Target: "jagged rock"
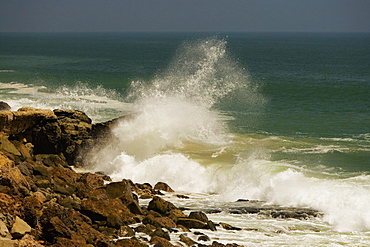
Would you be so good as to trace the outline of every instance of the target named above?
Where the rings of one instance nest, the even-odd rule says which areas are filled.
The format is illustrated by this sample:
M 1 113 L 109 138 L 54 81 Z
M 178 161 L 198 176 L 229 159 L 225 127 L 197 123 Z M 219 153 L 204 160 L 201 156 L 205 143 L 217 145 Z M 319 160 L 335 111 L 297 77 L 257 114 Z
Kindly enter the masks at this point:
M 149 202 L 148 209 L 148 210 L 152 210 L 157 212 L 161 214 L 168 214 L 172 209 L 176 209 L 176 207 L 170 202 L 166 201 L 160 197 L 156 196 Z
M 0 111 L 10 111 L 11 109 L 11 107 L 6 102 L 2 101 L 0 101 Z
M 154 186 L 154 190 L 160 190 L 168 192 L 174 192 L 174 190 L 167 184 L 163 182 L 159 182 Z
M 15 221 L 10 232 L 13 237 L 14 238 L 18 239 L 22 237 L 27 233 L 30 233 L 31 231 L 31 227 L 23 220 L 17 216 L 16 215 Z

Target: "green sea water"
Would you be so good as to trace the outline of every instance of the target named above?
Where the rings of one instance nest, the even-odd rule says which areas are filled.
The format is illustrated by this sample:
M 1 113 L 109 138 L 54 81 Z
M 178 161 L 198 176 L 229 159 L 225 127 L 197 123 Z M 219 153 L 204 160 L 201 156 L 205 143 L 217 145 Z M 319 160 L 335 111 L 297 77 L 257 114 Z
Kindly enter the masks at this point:
M 123 115 L 135 113 L 136 119 L 119 125 L 114 132 L 120 141 L 113 146 L 101 147 L 102 152 L 95 152 L 89 159 L 90 168 L 105 171 L 117 179 L 130 178 L 138 182 L 155 182 L 162 179 L 178 190 L 194 193 L 217 193 L 224 201 L 242 198 L 257 199 L 280 205 L 313 207 L 325 213 L 324 221 L 336 231 L 370 231 L 370 216 L 366 212 L 370 203 L 370 34 L 366 33 L 0 33 L 0 101 L 8 101 L 13 110 L 26 105 L 42 108 L 63 108 L 83 110 L 96 122 L 109 120 Z M 369 244 L 370 238 L 367 234 L 355 236 Z M 330 231 L 325 233 L 337 239 L 344 237 Z M 107 147 L 111 156 L 103 155 Z M 197 184 L 189 182 L 189 175 Z M 178 174 L 184 175 L 184 179 L 179 179 Z

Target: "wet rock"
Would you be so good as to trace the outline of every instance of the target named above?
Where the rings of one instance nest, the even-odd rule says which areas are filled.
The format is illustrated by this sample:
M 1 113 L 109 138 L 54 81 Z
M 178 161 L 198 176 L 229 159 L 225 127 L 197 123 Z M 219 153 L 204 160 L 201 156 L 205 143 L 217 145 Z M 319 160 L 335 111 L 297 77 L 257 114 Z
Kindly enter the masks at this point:
M 154 217 L 154 216 L 149 214 L 149 215 L 142 220 L 143 224 L 148 224 L 152 225 L 156 227 L 165 228 L 169 229 L 177 227 L 176 226 L 176 225 L 170 218 L 166 217 Z
M 208 218 L 205 213 L 204 213 L 200 211 L 194 211 L 190 213 L 189 216 L 190 219 L 195 219 L 199 220 L 203 222 L 208 222 Z
M 236 227 L 234 227 L 226 223 L 224 223 L 220 222 L 220 225 L 226 230 L 238 230 L 238 231 L 243 229 Z
M 187 246 L 192 246 L 196 244 L 196 242 L 184 234 L 181 234 L 179 237 L 181 242 L 185 243 Z
M 163 182 L 159 182 L 154 186 L 154 190 L 160 190 L 168 192 L 174 192 L 174 190 L 167 184 Z
M 130 238 L 132 239 L 121 239 L 117 241 L 116 242 L 116 246 L 119 247 L 148 247 L 148 245 L 143 243 L 140 241 L 136 239 Z
M 184 218 L 179 218 L 177 222 L 178 225 L 182 225 L 186 227 L 192 229 L 190 228 L 199 229 L 206 229 L 207 227 L 207 223 L 201 221 L 196 219 Z
M 135 236 L 135 232 L 131 227 L 127 226 L 121 226 L 117 233 L 118 236 L 121 237 L 131 237 Z
M 154 230 L 156 231 L 151 232 L 150 235 L 152 237 L 156 236 L 169 240 L 171 240 L 168 231 L 163 230 L 163 229 L 159 227 Z
M 161 214 L 168 214 L 172 209 L 176 209 L 176 207 L 170 202 L 166 201 L 160 197 L 156 196 L 149 202 L 148 209 L 148 210 L 152 210 L 157 212 Z
M 198 237 L 198 241 L 210 241 L 210 238 L 206 235 L 204 234 Z
M 172 247 L 176 247 L 174 245 L 169 242 L 169 240 L 158 236 L 153 236 L 150 241 L 150 244 L 152 244 L 155 246 Z
M 3 101 L 0 101 L 0 111 L 10 111 L 11 109 L 10 105 Z
M 23 220 L 17 216 L 10 232 L 13 237 L 13 238 L 18 239 L 23 237 L 26 233 L 30 233 L 31 231 L 31 227 Z

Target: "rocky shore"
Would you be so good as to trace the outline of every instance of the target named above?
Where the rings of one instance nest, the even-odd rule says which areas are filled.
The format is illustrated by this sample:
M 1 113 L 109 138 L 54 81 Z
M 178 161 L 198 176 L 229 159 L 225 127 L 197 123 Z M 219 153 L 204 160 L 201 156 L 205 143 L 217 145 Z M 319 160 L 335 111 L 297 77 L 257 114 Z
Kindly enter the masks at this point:
M 58 246 L 62 247 L 97 246 L 105 247 L 123 246 L 127 247 L 146 246 L 196 246 L 205 247 L 240 246 L 236 244 L 221 244 L 195 229 L 207 229 L 215 232 L 219 226 L 230 230 L 241 230 L 224 223 L 216 223 L 209 220 L 204 212 L 194 211 L 187 216 L 183 211 L 161 197 L 162 193 L 174 191 L 166 184 L 160 182 L 154 186 L 147 184 L 139 184 L 129 180 L 114 182 L 105 174 L 77 173 L 71 167 L 81 167 L 86 150 L 105 140 L 117 120 L 92 125 L 91 119 L 84 112 L 73 110 L 43 110 L 26 107 L 11 112 L 4 102 L 0 102 L 0 246 Z M 229 209 L 230 213 L 270 213 L 272 217 L 287 217 L 304 218 L 318 215 L 314 210 L 302 211 L 292 211 L 277 210 L 249 202 L 247 207 L 238 205 L 234 208 Z M 140 199 L 150 199 L 149 204 L 140 207 Z M 191 232 L 197 232 L 197 238 L 189 234 Z M 177 232 L 176 239 L 170 239 Z

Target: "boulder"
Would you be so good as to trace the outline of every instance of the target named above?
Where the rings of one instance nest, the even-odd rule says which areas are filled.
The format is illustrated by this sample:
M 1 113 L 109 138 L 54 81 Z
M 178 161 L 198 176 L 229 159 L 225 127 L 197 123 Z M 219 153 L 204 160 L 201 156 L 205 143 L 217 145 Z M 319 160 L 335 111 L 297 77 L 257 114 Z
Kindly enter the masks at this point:
M 11 107 L 6 102 L 2 101 L 0 101 L 0 111 L 10 111 L 11 109 Z
M 168 192 L 174 192 L 174 190 L 167 184 L 163 182 L 158 182 L 154 187 L 155 190 L 160 190 Z
M 187 236 L 185 235 L 187 234 L 181 234 L 180 237 L 180 241 L 184 243 L 188 246 L 192 246 L 196 244 L 196 242 Z
M 140 241 L 136 239 L 132 239 L 134 238 L 130 239 L 121 239 L 116 241 L 116 246 L 119 247 L 148 247 L 148 245 L 143 243 Z
M 56 120 L 56 116 L 54 114 L 51 110 L 45 110 L 37 109 L 29 107 L 25 107 L 18 109 L 18 111 L 0 111 L 0 129 L 5 133 L 9 135 L 14 135 L 22 133 L 32 127 L 41 122 L 45 121 Z
M 189 214 L 189 218 L 194 219 L 196 219 L 206 223 L 207 221 L 208 223 L 208 218 L 205 213 L 204 213 L 200 211 L 194 211 Z
M 7 238 L 11 238 L 10 232 L 9 231 L 6 225 L 3 221 L 0 220 L 0 237 Z
M 170 218 L 166 217 L 154 217 L 154 216 L 150 214 L 142 220 L 142 223 L 145 224 L 149 224 L 154 226 L 157 227 L 170 229 L 172 228 L 176 228 L 176 225 Z
M 201 229 L 207 229 L 207 223 L 201 221 L 196 219 L 184 218 L 179 218 L 177 222 L 178 225 L 182 225 L 188 228 Z
M 176 207 L 170 202 L 166 201 L 160 197 L 156 196 L 149 202 L 148 209 L 148 210 L 152 210 L 157 212 L 161 214 L 168 214 L 172 209 L 176 209 Z
M 172 244 L 171 244 L 169 240 L 165 238 L 157 236 L 153 236 L 150 241 L 150 245 L 151 244 L 155 246 L 172 247 L 176 247 Z
M 90 218 L 92 221 L 97 222 L 105 221 L 109 227 L 118 228 L 123 225 L 128 225 L 134 223 L 136 223 L 132 216 L 134 216 L 129 210 L 122 202 L 120 199 L 116 198 L 114 199 L 101 199 L 97 200 L 87 199 L 81 201 L 81 212 Z

